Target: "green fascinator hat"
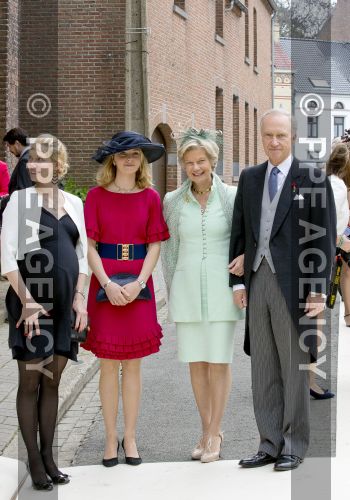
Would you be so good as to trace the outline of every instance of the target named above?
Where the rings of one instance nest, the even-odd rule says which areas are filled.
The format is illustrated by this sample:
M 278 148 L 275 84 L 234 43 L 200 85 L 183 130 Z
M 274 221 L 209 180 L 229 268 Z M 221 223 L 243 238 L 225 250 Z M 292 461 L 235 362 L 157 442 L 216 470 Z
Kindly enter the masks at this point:
M 223 143 L 222 136 L 222 131 L 218 130 L 202 129 L 204 128 L 198 129 L 191 127 L 180 133 L 174 138 L 179 142 L 179 147 L 181 147 L 186 143 L 191 141 L 195 141 L 208 140 L 214 142 L 219 146 Z

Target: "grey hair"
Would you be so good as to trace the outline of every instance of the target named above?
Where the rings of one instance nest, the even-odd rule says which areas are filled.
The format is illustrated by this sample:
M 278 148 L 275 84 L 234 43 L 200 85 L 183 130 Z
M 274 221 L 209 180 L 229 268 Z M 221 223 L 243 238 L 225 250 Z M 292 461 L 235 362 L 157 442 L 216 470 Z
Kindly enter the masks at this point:
M 183 142 L 179 148 L 177 153 L 180 164 L 183 166 L 183 160 L 186 153 L 190 150 L 200 148 L 204 149 L 205 152 L 210 162 L 211 162 L 212 168 L 215 168 L 218 161 L 219 155 L 219 146 L 213 140 L 209 139 L 198 138 L 194 139 L 193 137 L 188 140 Z
M 262 126 L 263 120 L 268 116 L 274 114 L 278 114 L 286 117 L 290 120 L 291 124 L 291 127 L 292 137 L 296 137 L 297 133 L 297 122 L 296 118 L 287 111 L 282 108 L 274 108 L 269 110 L 264 113 L 263 114 L 260 120 L 260 126 Z

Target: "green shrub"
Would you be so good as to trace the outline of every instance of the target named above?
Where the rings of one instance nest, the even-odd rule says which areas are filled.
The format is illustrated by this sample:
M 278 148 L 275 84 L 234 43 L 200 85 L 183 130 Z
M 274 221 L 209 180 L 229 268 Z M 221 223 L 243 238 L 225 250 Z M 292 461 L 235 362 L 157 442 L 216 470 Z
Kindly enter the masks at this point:
M 71 178 L 69 177 L 65 179 L 64 184 L 64 190 L 79 197 L 84 203 L 86 199 L 86 198 L 89 188 L 86 186 L 81 186 L 83 187 L 77 186 L 76 182 Z

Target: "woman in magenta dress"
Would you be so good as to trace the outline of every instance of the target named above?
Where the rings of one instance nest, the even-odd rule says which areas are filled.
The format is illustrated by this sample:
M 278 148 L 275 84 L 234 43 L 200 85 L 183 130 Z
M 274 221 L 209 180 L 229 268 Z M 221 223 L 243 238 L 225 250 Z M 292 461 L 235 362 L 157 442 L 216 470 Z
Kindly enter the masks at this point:
M 128 465 L 137 465 L 141 463 L 135 440 L 136 426 L 141 394 L 141 358 L 159 351 L 163 331 L 157 321 L 153 284 L 151 274 L 158 260 L 160 249 L 160 242 L 169 238 L 167 226 L 163 218 L 160 197 L 152 187 L 148 163 L 160 158 L 164 152 L 164 147 L 135 132 L 120 132 L 97 151 L 94 158 L 103 165 L 97 176 L 98 187 L 89 191 L 85 206 L 85 215 L 89 249 L 88 254 L 89 263 L 93 272 L 88 299 L 88 312 L 90 320 L 90 330 L 87 342 L 81 346 L 93 352 L 100 360 L 100 394 L 106 434 L 105 451 L 102 463 L 108 467 L 117 465 L 119 443 L 116 431 L 119 394 L 119 370 L 122 365 L 122 380 L 121 387 L 125 425 L 122 445 Z M 136 276 L 133 281 L 121 287 L 109 278 L 118 273 L 128 273 Z M 146 284 L 151 293 L 152 300 L 139 300 L 137 297 Z M 96 295 L 102 286 L 109 300 L 102 302 L 96 301 Z

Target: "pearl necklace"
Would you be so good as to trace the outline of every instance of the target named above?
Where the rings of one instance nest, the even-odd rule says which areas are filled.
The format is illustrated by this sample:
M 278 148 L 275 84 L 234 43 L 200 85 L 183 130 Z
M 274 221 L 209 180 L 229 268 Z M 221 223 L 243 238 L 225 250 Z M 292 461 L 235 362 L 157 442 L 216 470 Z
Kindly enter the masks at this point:
M 212 187 L 212 185 L 208 186 L 210 187 L 202 191 L 195 188 L 196 187 L 192 184 L 191 188 L 194 193 L 201 195 L 205 194 L 211 191 Z

